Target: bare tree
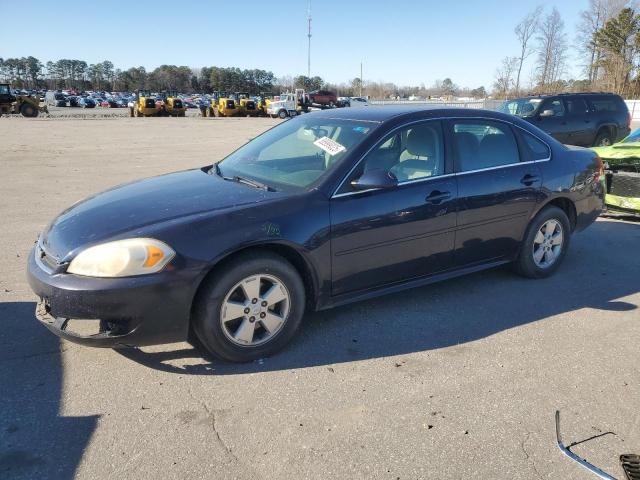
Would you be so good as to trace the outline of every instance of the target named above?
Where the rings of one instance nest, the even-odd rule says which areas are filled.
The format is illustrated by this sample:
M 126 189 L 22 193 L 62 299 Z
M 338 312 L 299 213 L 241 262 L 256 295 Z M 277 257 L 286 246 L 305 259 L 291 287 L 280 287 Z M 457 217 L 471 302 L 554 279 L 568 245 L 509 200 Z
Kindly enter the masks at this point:
M 514 83 L 514 75 L 518 69 L 519 65 L 519 57 L 505 57 L 502 61 L 501 66 L 496 70 L 494 88 L 496 95 L 502 98 L 507 98 L 510 91 Z
M 515 94 L 519 95 L 521 74 L 524 62 L 533 52 L 530 43 L 531 40 L 538 28 L 539 20 L 543 10 L 541 6 L 537 6 L 536 9 L 526 15 L 514 30 L 520 45 L 520 55 L 518 59 L 517 73 L 515 83 Z
M 566 34 L 564 30 L 564 23 L 557 9 L 554 7 L 550 14 L 547 15 L 540 24 L 537 38 L 538 46 L 537 44 L 538 58 L 537 63 L 538 75 L 537 82 L 539 87 L 544 90 L 551 88 L 559 80 L 565 69 L 566 55 L 567 45 Z
M 577 38 L 577 45 L 585 60 L 584 69 L 585 73 L 590 84 L 593 84 L 598 78 L 598 65 L 602 57 L 602 51 L 595 42 L 595 36 L 597 32 L 603 28 L 608 20 L 619 14 L 622 9 L 629 7 L 634 8 L 636 3 L 635 0 L 589 0 L 589 4 L 588 8 L 580 13 L 580 19 L 577 29 L 578 33 Z

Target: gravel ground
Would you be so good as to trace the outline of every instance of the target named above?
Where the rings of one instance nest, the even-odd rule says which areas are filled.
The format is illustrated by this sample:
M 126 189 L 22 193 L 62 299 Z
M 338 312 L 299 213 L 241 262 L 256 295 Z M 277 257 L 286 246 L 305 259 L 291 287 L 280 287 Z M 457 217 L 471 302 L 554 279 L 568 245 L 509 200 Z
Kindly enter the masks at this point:
M 118 183 L 213 162 L 278 121 L 269 119 L 132 118 L 60 118 L 0 119 L 3 146 L 0 161 L 2 273 L 0 284 L 0 478 L 266 479 L 336 478 L 389 479 L 444 478 L 589 479 L 585 471 L 561 455 L 555 445 L 553 414 L 558 407 L 563 412 L 565 440 L 584 441 L 574 450 L 620 478 L 617 455 L 640 451 L 640 358 L 638 354 L 640 287 L 640 223 L 604 217 L 574 239 L 562 269 L 551 279 L 532 281 L 516 277 L 506 267 L 308 316 L 299 336 L 280 354 L 249 365 L 233 365 L 203 360 L 187 343 L 124 351 L 92 349 L 62 342 L 36 323 L 33 313 L 35 302 L 24 275 L 26 256 L 37 235 L 53 216 L 83 197 Z

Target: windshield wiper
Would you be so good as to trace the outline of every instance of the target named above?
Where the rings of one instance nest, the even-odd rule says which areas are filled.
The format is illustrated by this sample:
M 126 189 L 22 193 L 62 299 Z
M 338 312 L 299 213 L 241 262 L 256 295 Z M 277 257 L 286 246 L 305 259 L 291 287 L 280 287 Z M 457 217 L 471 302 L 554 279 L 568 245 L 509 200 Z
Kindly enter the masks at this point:
M 230 180 L 245 184 L 257 188 L 262 189 L 266 191 L 275 191 L 275 189 L 265 184 L 252 179 L 236 175 L 230 178 L 228 177 L 222 177 L 226 180 Z
M 212 170 L 219 176 L 223 179 L 229 181 L 233 181 L 238 183 L 242 183 L 253 187 L 267 191 L 276 191 L 274 188 L 262 183 L 255 180 L 240 176 L 236 175 L 232 176 L 233 177 L 224 176 L 219 167 L 217 163 Z

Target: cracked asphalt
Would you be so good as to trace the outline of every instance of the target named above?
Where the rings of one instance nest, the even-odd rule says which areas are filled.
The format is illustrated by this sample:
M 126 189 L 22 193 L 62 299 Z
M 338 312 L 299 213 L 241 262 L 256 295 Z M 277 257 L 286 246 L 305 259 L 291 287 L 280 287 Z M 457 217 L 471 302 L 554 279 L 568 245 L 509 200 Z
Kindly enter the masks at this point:
M 119 351 L 87 348 L 60 341 L 36 323 L 33 313 L 36 304 L 25 278 L 26 257 L 39 231 L 60 211 L 89 194 L 127 181 L 213 162 L 277 121 L 268 119 L 74 118 L 0 118 L 1 256 L 0 305 L 0 479 L 134 478 L 139 479 L 326 479 L 590 478 L 588 473 L 561 455 L 555 444 L 554 411 L 561 409 L 566 443 L 582 442 L 574 450 L 618 478 L 623 478 L 617 459 L 621 453 L 640 453 L 640 309 L 640 222 L 627 219 L 601 218 L 586 231 L 575 236 L 563 266 L 553 278 L 536 281 L 523 279 L 502 268 L 308 316 L 298 337 L 281 354 L 242 366 L 204 360 L 186 343 Z

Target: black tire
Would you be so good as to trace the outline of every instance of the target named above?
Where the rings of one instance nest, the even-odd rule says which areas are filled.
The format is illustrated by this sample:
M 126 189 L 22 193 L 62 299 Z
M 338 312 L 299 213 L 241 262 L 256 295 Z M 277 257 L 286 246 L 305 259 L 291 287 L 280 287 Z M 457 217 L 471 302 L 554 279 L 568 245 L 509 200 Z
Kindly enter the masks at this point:
M 267 253 L 241 255 L 233 259 L 203 283 L 195 301 L 192 322 L 193 330 L 201 346 L 210 354 L 220 359 L 235 362 L 247 362 L 268 356 L 283 348 L 292 338 L 301 324 L 306 301 L 304 285 L 296 269 L 282 257 Z M 244 279 L 259 274 L 275 276 L 283 283 L 290 295 L 288 315 L 282 327 L 267 342 L 257 345 L 247 346 L 239 345 L 231 341 L 224 332 L 220 319 L 221 308 L 226 297 L 237 283 Z
M 26 117 L 30 118 L 37 117 L 38 115 L 38 109 L 33 105 L 29 103 L 24 103 L 21 107 L 20 111 L 23 116 Z
M 596 136 L 593 146 L 608 146 L 612 145 L 614 140 L 612 135 L 610 129 L 605 128 L 605 129 L 600 130 Z
M 278 117 L 281 119 L 286 119 L 288 115 L 287 111 L 285 109 L 281 109 L 278 113 Z
M 130 117 L 134 117 L 135 116 L 134 113 L 134 109 L 132 106 L 130 109 Z
M 530 223 L 528 227 L 521 245 L 519 254 L 514 266 L 517 272 L 521 275 L 530 278 L 545 278 L 553 274 L 558 268 L 562 262 L 569 247 L 570 242 L 571 230 L 570 222 L 565 212 L 560 208 L 553 206 L 547 206 L 537 214 Z M 556 220 L 562 227 L 563 242 L 558 256 L 551 265 L 544 267 L 537 265 L 534 259 L 534 243 L 536 236 L 544 224 L 550 220 Z

